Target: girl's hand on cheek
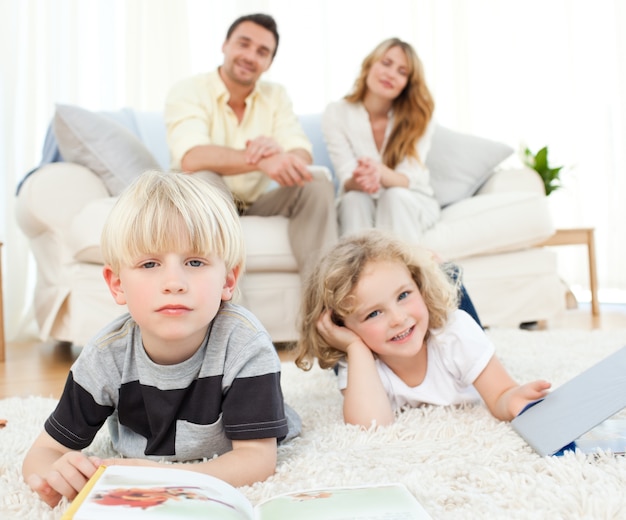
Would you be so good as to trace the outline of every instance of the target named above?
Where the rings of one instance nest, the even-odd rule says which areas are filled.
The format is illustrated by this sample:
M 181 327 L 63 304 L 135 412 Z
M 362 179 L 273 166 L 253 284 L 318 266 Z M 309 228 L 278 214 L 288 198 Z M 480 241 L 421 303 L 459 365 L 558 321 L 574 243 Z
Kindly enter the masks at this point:
M 359 336 L 344 326 L 336 325 L 332 320 L 330 310 L 326 310 L 320 317 L 317 322 L 317 329 L 320 334 L 328 344 L 341 351 L 346 352 L 349 345 L 357 341 L 361 341 Z

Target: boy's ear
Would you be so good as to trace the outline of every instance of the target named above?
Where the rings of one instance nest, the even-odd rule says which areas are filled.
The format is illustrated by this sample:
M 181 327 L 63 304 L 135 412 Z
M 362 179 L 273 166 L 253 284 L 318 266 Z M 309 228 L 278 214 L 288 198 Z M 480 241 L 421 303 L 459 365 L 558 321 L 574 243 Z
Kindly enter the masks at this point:
M 222 301 L 227 301 L 231 300 L 235 291 L 236 287 L 241 271 L 241 266 L 238 265 L 228 272 L 227 271 L 225 282 L 222 291 Z
M 103 275 L 109 289 L 115 301 L 120 305 L 125 305 L 126 303 L 125 295 L 122 287 L 120 278 L 112 269 L 109 265 L 105 265 L 103 269 Z

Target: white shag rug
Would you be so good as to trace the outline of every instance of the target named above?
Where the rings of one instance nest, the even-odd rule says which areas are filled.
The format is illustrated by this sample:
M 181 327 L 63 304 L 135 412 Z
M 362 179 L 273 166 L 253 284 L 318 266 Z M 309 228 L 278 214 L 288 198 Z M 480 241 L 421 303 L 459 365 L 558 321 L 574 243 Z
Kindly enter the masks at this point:
M 404 412 L 394 425 L 369 432 L 342 423 L 341 396 L 336 387 L 333 373 L 317 368 L 304 373 L 289 362 L 283 365 L 283 388 L 286 401 L 300 413 L 303 421 L 303 434 L 280 448 L 277 473 L 266 481 L 241 489 L 253 503 L 276 494 L 307 488 L 402 481 L 435 519 L 457 518 L 520 518 L 595 519 L 626 518 L 626 457 L 604 454 L 596 457 L 570 453 L 562 457 L 540 457 L 505 423 L 495 420 L 483 405 L 459 407 L 425 407 Z M 504 365 L 519 382 L 546 377 L 555 388 L 626 344 L 626 330 L 602 331 L 532 331 L 495 329 L 488 332 Z M 0 519 L 58 520 L 67 506 L 65 500 L 53 510 L 41 503 L 22 481 L 20 469 L 23 456 L 55 404 L 53 399 L 33 397 L 0 400 L 0 418 L 8 419 L 8 425 L 0 431 Z M 92 451 L 105 455 L 110 454 L 107 433 L 102 431 L 96 439 Z

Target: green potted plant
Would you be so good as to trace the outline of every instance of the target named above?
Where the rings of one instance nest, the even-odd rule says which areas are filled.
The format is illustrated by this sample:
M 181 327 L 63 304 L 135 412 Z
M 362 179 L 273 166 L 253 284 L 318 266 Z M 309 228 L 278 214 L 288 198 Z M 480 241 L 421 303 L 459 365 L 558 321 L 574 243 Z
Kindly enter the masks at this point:
M 560 178 L 560 173 L 564 166 L 550 167 L 548 159 L 548 147 L 545 146 L 538 151 L 535 155 L 528 147 L 524 147 L 522 154 L 522 159 L 525 165 L 535 170 L 541 178 L 544 184 L 546 196 L 561 187 Z

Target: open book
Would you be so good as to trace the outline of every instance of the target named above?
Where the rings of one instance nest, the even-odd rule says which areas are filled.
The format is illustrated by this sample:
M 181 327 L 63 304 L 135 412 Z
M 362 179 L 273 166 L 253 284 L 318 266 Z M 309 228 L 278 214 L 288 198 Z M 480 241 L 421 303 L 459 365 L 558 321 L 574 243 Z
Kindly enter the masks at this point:
M 610 452 L 616 455 L 626 455 L 626 419 L 608 419 L 580 437 L 555 455 L 561 455 L 568 450 L 578 450 L 584 453 Z
M 529 404 L 510 424 L 540 455 L 561 455 L 564 450 L 577 449 L 586 453 L 593 453 L 600 450 L 611 451 L 616 454 L 625 452 L 626 421 L 610 418 L 626 406 L 626 347 L 623 347 L 548 394 L 545 398 Z
M 196 472 L 165 467 L 101 466 L 72 503 L 61 520 L 93 520 L 117 518 L 132 519 L 149 519 L 210 518 L 224 520 L 338 520 L 355 518 L 373 520 L 410 520 L 431 518 L 407 488 L 401 484 L 307 490 L 281 495 L 265 500 L 254 507 L 239 490 L 219 479 Z

